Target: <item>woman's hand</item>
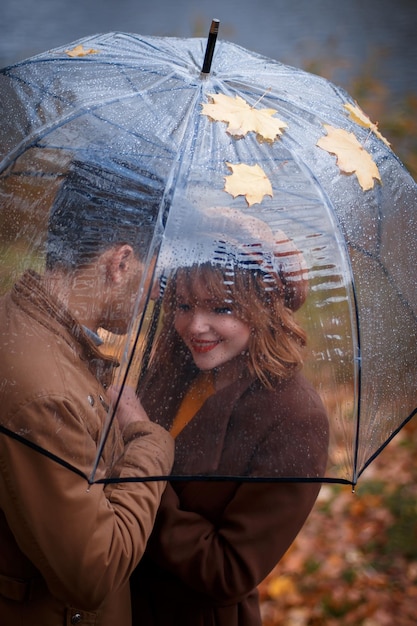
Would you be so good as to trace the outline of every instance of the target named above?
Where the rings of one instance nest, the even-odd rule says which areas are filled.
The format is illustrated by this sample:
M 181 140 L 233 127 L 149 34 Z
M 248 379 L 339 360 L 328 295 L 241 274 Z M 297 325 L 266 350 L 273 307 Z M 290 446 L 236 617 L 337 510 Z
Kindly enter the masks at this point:
M 134 389 L 129 386 L 125 386 L 120 396 L 120 389 L 120 388 L 111 385 L 108 389 L 109 398 L 112 404 L 115 405 L 119 396 L 117 407 L 116 417 L 122 430 L 129 424 L 136 421 L 149 421 L 149 417 L 143 408 L 139 399 Z

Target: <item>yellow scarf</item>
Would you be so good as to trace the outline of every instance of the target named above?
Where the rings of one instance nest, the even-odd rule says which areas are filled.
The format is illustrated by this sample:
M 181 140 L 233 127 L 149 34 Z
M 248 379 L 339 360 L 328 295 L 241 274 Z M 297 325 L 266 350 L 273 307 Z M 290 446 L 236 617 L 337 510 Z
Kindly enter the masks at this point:
M 215 390 L 214 386 L 213 373 L 209 371 L 199 373 L 192 383 L 180 406 L 170 429 L 171 435 L 175 438 L 193 418 L 202 406 L 208 397 L 214 394 Z

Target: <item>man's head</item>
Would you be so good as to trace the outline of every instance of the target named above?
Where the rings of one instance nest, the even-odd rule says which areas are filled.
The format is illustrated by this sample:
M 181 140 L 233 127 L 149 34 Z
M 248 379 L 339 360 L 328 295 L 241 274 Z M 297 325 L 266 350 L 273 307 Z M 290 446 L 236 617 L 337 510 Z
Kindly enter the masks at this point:
M 105 250 L 115 245 L 124 244 L 130 245 L 140 260 L 145 257 L 154 231 L 163 192 L 162 181 L 143 170 L 131 167 L 124 162 L 108 160 L 104 163 L 97 163 L 74 161 L 56 197 L 50 213 L 46 254 L 46 266 L 48 270 L 58 268 L 69 271 L 88 264 Z
M 46 255 L 46 276 L 48 283 L 62 303 L 71 311 L 80 322 L 94 330 L 100 326 L 116 333 L 125 333 L 133 314 L 144 267 L 143 261 L 147 255 L 156 225 L 164 189 L 161 180 L 145 172 L 114 161 L 101 165 L 76 161 L 72 166 L 57 195 L 50 214 Z

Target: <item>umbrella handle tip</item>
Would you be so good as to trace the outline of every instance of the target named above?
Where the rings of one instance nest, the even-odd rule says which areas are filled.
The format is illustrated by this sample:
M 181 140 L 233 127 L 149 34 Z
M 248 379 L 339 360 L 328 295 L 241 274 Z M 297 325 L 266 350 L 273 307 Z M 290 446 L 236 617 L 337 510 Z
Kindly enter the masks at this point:
M 205 75 L 210 73 L 213 55 L 215 47 L 219 29 L 220 20 L 216 19 L 213 19 L 210 27 L 205 54 L 203 65 L 201 70 L 201 74 Z

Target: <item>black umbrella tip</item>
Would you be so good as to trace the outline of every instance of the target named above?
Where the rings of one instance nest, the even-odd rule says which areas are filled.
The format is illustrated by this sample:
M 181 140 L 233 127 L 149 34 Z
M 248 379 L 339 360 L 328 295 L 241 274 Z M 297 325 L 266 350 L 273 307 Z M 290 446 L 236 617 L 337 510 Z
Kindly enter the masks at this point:
M 217 35 L 218 33 L 220 21 L 219 19 L 214 18 L 212 21 L 210 29 L 210 34 L 215 34 Z
M 217 19 L 212 19 L 211 26 L 209 32 L 203 65 L 201 72 L 203 74 L 209 74 L 210 72 L 214 50 L 216 43 L 219 27 L 220 21 Z

